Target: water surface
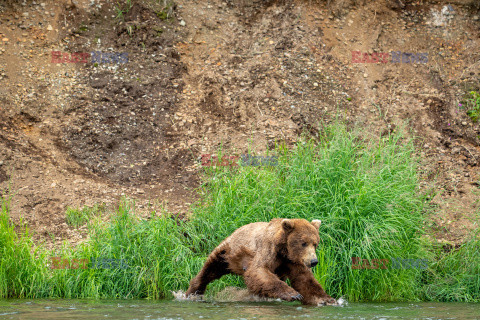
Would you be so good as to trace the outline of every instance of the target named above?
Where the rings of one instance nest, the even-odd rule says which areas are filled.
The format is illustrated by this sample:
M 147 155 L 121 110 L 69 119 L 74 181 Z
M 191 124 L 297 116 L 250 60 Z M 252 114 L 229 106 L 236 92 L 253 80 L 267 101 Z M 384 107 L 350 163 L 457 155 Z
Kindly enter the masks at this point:
M 379 319 L 480 319 L 480 304 L 454 303 L 350 303 L 342 307 L 309 307 L 303 306 L 298 303 L 274 302 L 214 302 L 184 301 L 108 300 L 96 300 L 38 299 L 26 300 L 0 300 L 0 319 L 146 319 L 213 319 L 217 320 L 236 319 Z

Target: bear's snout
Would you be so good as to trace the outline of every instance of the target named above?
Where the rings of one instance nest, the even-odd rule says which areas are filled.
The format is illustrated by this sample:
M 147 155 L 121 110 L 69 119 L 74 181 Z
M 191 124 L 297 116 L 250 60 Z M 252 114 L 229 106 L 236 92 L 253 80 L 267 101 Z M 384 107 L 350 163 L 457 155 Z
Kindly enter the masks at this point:
M 310 267 L 313 268 L 318 264 L 318 260 L 315 258 L 316 259 L 312 259 L 310 262 Z

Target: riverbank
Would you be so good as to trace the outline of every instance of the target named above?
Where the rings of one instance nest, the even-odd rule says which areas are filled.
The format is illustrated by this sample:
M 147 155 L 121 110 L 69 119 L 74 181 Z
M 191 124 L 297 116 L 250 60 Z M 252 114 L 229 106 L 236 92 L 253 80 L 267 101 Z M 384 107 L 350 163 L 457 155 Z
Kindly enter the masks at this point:
M 74 246 L 66 242 L 50 250 L 33 242 L 27 227 L 13 226 L 9 216 L 9 198 L 3 198 L 0 225 L 0 298 L 148 298 L 153 299 L 172 298 L 172 291 L 185 290 L 190 280 L 200 269 L 211 250 L 238 227 L 256 221 L 268 221 L 275 217 L 317 219 L 322 220 L 318 253 L 319 264 L 314 270 L 315 275 L 329 294 L 336 298 L 343 297 L 349 301 L 480 301 L 480 245 L 475 233 L 461 246 L 450 250 L 438 245 L 425 226 L 425 214 L 432 209 L 428 202 L 433 190 L 422 191 L 419 187 L 418 170 L 420 159 L 416 157 L 414 144 L 400 128 L 396 133 L 377 138 L 359 130 L 347 130 L 345 125 L 338 122 L 321 129 L 317 140 L 301 139 L 293 150 L 279 144 L 273 153 L 278 157 L 278 166 L 226 166 L 206 167 L 198 202 L 192 208 L 193 214 L 187 219 L 164 212 L 153 212 L 146 220 L 136 216 L 133 201 L 124 199 L 115 211 L 95 210 L 72 210 L 71 216 L 81 216 L 88 231 L 88 239 Z M 352 269 L 352 257 L 371 259 L 429 259 L 427 268 Z M 235 276 L 226 276 L 210 285 L 206 295 L 212 296 L 228 286 L 243 287 L 242 280 Z M 91 260 L 111 259 L 107 267 L 92 267 Z M 74 260 L 86 259 L 91 263 L 71 265 Z M 68 262 L 53 265 L 52 258 L 59 258 Z M 112 261 L 124 261 L 123 265 L 112 265 Z

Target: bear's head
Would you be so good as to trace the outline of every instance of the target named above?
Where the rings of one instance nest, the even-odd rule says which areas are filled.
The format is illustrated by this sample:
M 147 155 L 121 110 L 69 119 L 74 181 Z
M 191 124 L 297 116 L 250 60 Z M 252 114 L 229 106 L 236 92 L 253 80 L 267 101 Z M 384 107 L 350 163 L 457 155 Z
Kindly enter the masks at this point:
M 318 260 L 316 254 L 316 249 L 320 240 L 319 233 L 319 229 L 321 222 L 320 220 L 314 220 L 310 222 L 304 219 L 283 219 L 281 222 L 282 227 L 286 237 L 287 258 L 294 263 L 303 264 L 309 268 L 312 268 L 318 264 Z

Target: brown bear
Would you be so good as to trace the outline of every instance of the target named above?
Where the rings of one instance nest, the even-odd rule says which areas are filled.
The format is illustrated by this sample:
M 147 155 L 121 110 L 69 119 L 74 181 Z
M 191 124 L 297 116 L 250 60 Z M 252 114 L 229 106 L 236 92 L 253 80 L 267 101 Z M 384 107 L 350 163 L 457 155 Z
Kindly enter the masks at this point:
M 208 284 L 226 274 L 232 273 L 243 276 L 247 287 L 251 293 L 262 297 L 279 298 L 288 301 L 301 300 L 302 304 L 319 305 L 327 304 L 332 305 L 337 304 L 336 300 L 329 296 L 315 278 L 311 270 L 318 262 L 316 255 L 316 249 L 320 239 L 319 234 L 320 220 L 313 220 L 311 223 L 304 219 L 274 219 L 269 222 L 257 222 L 246 225 L 238 229 L 221 243 L 209 256 L 201 271 L 191 280 L 190 285 L 186 293 L 187 297 L 191 295 L 200 295 L 204 293 Z M 288 286 L 285 281 L 288 277 L 293 287 Z

